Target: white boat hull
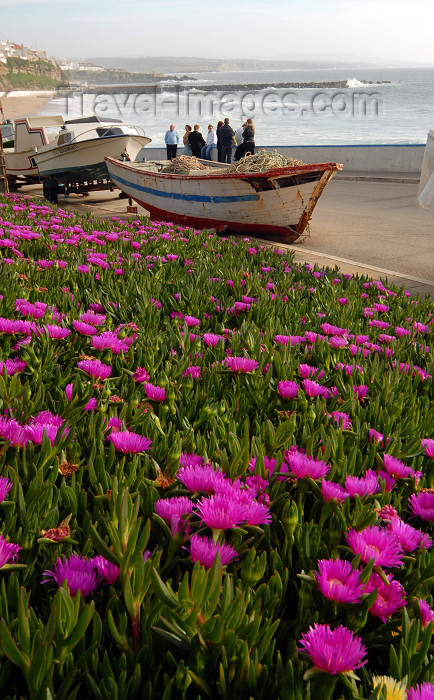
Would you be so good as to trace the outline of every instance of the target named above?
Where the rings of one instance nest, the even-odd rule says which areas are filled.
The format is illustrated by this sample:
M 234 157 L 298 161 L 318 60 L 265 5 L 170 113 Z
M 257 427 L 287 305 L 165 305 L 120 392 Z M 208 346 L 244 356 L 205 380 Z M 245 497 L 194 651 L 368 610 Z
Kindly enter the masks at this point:
M 225 173 L 223 168 L 216 168 L 216 174 L 181 174 L 161 173 L 154 170 L 147 164 L 125 163 L 106 158 L 107 166 L 112 180 L 117 186 L 147 210 L 156 219 L 169 220 L 199 228 L 225 229 L 242 232 L 267 232 L 282 235 L 291 240 L 296 240 L 306 228 L 315 205 L 322 191 L 334 172 L 342 167 L 334 163 L 281 168 L 261 173 Z
M 104 159 L 107 155 L 113 158 L 119 158 L 125 148 L 133 162 L 141 149 L 150 142 L 149 137 L 128 134 L 103 138 L 88 139 L 54 147 L 45 147 L 33 154 L 33 159 L 39 170 L 40 176 L 44 178 L 54 176 L 63 184 L 83 182 L 88 182 L 93 180 L 110 179 Z

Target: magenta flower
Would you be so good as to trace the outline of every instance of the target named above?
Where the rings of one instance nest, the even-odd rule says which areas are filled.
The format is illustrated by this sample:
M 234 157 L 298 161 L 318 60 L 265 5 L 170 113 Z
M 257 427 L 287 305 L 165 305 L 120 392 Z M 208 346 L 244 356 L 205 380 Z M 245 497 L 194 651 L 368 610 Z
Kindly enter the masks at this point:
M 129 346 L 126 340 L 119 339 L 116 332 L 106 331 L 98 335 L 93 335 L 91 342 L 92 347 L 99 350 L 109 349 L 116 354 L 120 354 L 121 351 L 125 353 L 127 352 Z
M 82 360 L 77 363 L 78 368 L 90 375 L 96 379 L 100 379 L 104 380 L 108 378 L 111 374 L 112 370 L 111 366 L 102 363 L 98 360 Z
M 92 313 L 94 312 L 87 312 L 82 314 L 81 314 L 79 318 L 81 322 L 95 326 L 102 325 L 106 322 L 106 315 L 102 314 Z
M 292 452 L 287 450 L 285 453 L 285 460 L 289 465 L 293 474 L 299 479 L 309 478 L 316 479 L 323 478 L 331 468 L 324 461 L 315 459 L 297 451 Z
M 421 599 L 417 599 L 419 606 L 422 625 L 422 629 L 428 626 L 428 624 L 432 622 L 434 626 L 434 610 L 432 610 L 427 602 Z
M 148 382 L 147 381 L 144 385 L 146 395 L 148 399 L 158 402 L 163 402 L 166 397 L 165 389 L 154 385 Z
M 71 331 L 67 329 L 60 326 L 54 325 L 46 324 L 45 328 L 46 327 L 49 337 L 53 339 L 63 339 L 67 337 L 71 334 Z
M 147 382 L 150 378 L 149 374 L 148 374 L 144 368 L 139 367 L 138 366 L 133 375 L 133 379 L 138 382 L 141 383 Z
M 427 489 L 412 495 L 409 500 L 409 504 L 411 509 L 415 515 L 420 517 L 423 521 L 434 522 L 434 489 Z
M 376 493 L 380 487 L 377 475 L 375 471 L 371 469 L 368 469 L 364 477 L 347 476 L 346 478 L 345 485 L 346 489 L 350 496 L 354 497 L 356 494 L 362 497 Z
M 190 366 L 184 371 L 183 376 L 184 378 L 190 376 L 193 378 L 200 378 L 201 372 L 201 367 L 199 366 Z
M 94 564 L 97 570 L 99 577 L 104 580 L 109 584 L 113 584 L 119 576 L 120 571 L 119 567 L 113 564 L 103 557 L 104 556 L 99 555 L 93 559 Z
M 396 483 L 396 480 L 385 471 L 383 470 L 379 470 L 378 474 L 379 478 L 384 480 L 385 482 L 385 492 L 391 492 L 394 487 Z
M 207 569 L 211 568 L 218 552 L 220 555 L 222 566 L 224 566 L 238 558 L 238 555 L 235 549 L 231 546 L 227 544 L 214 543 L 212 539 L 207 537 L 202 537 L 196 534 L 190 538 L 190 554 L 194 563 L 198 562 Z
M 201 466 L 204 460 L 201 456 L 193 453 L 190 454 L 186 453 L 181 453 L 180 460 L 179 462 L 180 466 Z
M 18 552 L 23 548 L 15 543 L 7 542 L 3 534 L 0 534 L 0 569 L 6 564 L 10 561 L 15 562 L 18 557 Z
M 153 442 L 150 439 L 133 432 L 127 431 L 119 431 L 115 432 L 111 432 L 107 439 L 114 444 L 115 449 L 125 454 L 134 454 L 148 450 Z
M 174 536 L 181 531 L 185 523 L 193 508 L 193 502 L 187 497 L 172 497 L 174 498 L 161 499 L 155 503 L 154 508 L 157 515 L 170 524 L 172 535 Z
M 434 700 L 434 684 L 429 682 L 425 682 L 421 684 L 408 689 L 407 693 L 408 695 L 408 700 Z
M 176 478 L 192 493 L 203 491 L 210 494 L 215 492 L 217 482 L 219 482 L 225 479 L 223 472 L 214 469 L 210 463 L 205 465 L 194 466 L 194 465 L 181 467 L 176 474 Z
M 369 439 L 371 443 L 374 441 L 379 444 L 383 442 L 384 436 L 379 432 L 374 429 L 370 428 L 372 429 L 369 429 Z
M 393 567 L 401 567 L 404 553 L 396 537 L 388 530 L 383 529 L 377 526 L 370 526 L 359 532 L 351 527 L 346 534 L 346 539 L 348 544 L 355 554 L 360 554 L 363 562 L 368 563 L 373 558 L 376 566 Z
M 203 335 L 203 339 L 206 345 L 209 346 L 216 347 L 219 341 L 223 341 L 223 343 L 226 339 L 222 336 L 215 334 L 211 333 L 207 333 Z
M 360 601 L 364 591 L 364 585 L 360 580 L 358 571 L 354 569 L 349 562 L 340 559 L 332 560 L 323 559 L 318 561 L 318 572 L 314 572 L 318 583 L 318 588 L 323 595 L 330 600 L 341 603 L 356 603 Z
M 0 332 L 11 334 L 27 334 L 31 333 L 32 328 L 32 324 L 28 321 L 16 320 L 10 319 L 0 318 Z
M 75 330 L 82 335 L 91 336 L 96 334 L 97 333 L 97 329 L 93 326 L 91 324 L 87 324 L 77 320 L 74 320 L 72 324 Z
M 377 598 L 368 611 L 373 615 L 381 619 L 386 624 L 387 618 L 403 608 L 406 604 L 405 598 L 406 594 L 405 590 L 399 582 L 393 579 L 392 575 L 386 575 L 390 585 L 386 584 L 377 573 L 373 573 L 365 588 L 365 592 L 370 593 L 377 589 Z
M 43 437 L 45 433 L 52 446 L 53 445 L 57 436 L 59 430 L 59 426 L 50 423 L 36 422 L 26 427 L 28 439 L 35 444 L 42 444 Z M 69 428 L 65 428 L 62 433 L 62 437 L 66 438 L 69 433 Z
M 334 326 L 328 323 L 324 323 L 320 326 L 322 331 L 328 335 L 345 336 L 348 332 L 347 330 L 339 327 Z
M 195 327 L 199 326 L 201 321 L 197 318 L 192 316 L 187 315 L 184 317 L 184 321 L 188 327 Z
M 0 438 L 2 438 L 12 446 L 17 446 L 21 447 L 27 444 L 28 440 L 28 432 L 23 426 L 13 419 L 7 419 L 0 417 Z
M 244 522 L 246 513 L 245 508 L 246 504 L 235 501 L 222 494 L 214 494 L 207 498 L 203 497 L 196 505 L 202 521 L 209 527 L 214 530 L 222 530 L 235 527 Z
M 307 379 L 315 376 L 317 380 L 321 379 L 325 374 L 324 370 L 319 370 L 317 367 L 306 364 L 300 364 L 299 369 L 300 373 L 302 377 Z
M 328 399 L 329 393 L 327 388 L 321 385 L 314 381 L 307 379 L 302 380 L 302 385 L 307 395 L 311 397 L 322 396 Z
M 42 575 L 46 577 L 43 583 L 46 583 L 50 578 L 55 580 L 60 587 L 65 580 L 71 596 L 75 596 L 79 590 L 84 597 L 93 592 L 101 583 L 101 578 L 96 569 L 95 562 L 91 559 L 87 559 L 77 554 L 73 554 L 69 558 L 65 557 L 63 561 L 60 557 L 54 566 L 54 571 L 46 570 Z
M 5 368 L 7 376 L 11 376 L 16 373 L 22 372 L 27 366 L 27 362 L 15 359 L 16 360 L 10 359 L 5 360 L 7 361 L 0 361 L 0 374 L 2 374 Z
M 13 485 L 13 484 L 10 480 L 5 477 L 0 477 L 0 503 L 4 500 L 11 489 Z
M 347 339 L 343 337 L 332 336 L 328 341 L 331 346 L 335 349 L 337 349 L 345 347 L 348 343 Z
M 344 430 L 348 430 L 352 428 L 352 423 L 350 417 L 347 413 L 338 411 L 333 411 L 329 416 L 329 418 L 332 418 L 335 423 Z
M 267 524 L 271 522 L 272 518 L 270 511 L 267 505 L 259 502 L 255 500 L 251 500 L 248 504 L 245 505 L 244 514 L 244 521 L 246 526 L 258 526 L 263 524 Z
M 326 502 L 332 501 L 336 501 L 337 503 L 341 503 L 346 500 L 349 496 L 346 490 L 340 485 L 336 483 L 328 481 L 324 478 L 321 483 L 322 496 Z
M 51 413 L 50 411 L 41 411 L 36 417 L 32 417 L 32 424 L 40 423 L 44 423 L 50 425 L 58 427 L 65 421 L 60 415 Z
M 434 459 L 434 439 L 422 439 L 421 444 L 421 445 L 424 450 L 426 455 L 432 459 Z
M 302 647 L 298 650 L 308 654 L 315 667 L 329 674 L 345 673 L 360 668 L 367 662 L 366 655 L 366 649 L 362 642 L 360 637 L 356 636 L 347 628 L 341 625 L 333 630 L 327 625 L 317 624 L 310 627 L 307 633 L 303 634 L 300 643 Z
M 299 389 L 299 385 L 295 382 L 284 380 L 282 381 L 279 381 L 278 386 L 278 392 L 281 397 L 285 399 L 292 399 L 298 396 Z
M 406 465 L 396 458 L 388 454 L 384 454 L 383 459 L 384 468 L 388 474 L 396 479 L 399 478 L 409 478 L 414 476 L 414 470 Z
M 232 371 L 238 372 L 245 373 L 253 371 L 258 368 L 259 364 L 256 360 L 251 359 L 242 357 L 228 356 L 225 361 L 227 368 Z
M 427 534 L 420 530 L 419 530 L 404 522 L 399 518 L 393 518 L 390 522 L 389 526 L 390 530 L 396 537 L 403 550 L 407 552 L 413 551 L 420 547 L 424 549 L 430 549 L 432 546 L 432 541 Z
M 354 386 L 353 388 L 355 396 L 355 398 L 361 401 L 364 399 L 368 392 L 368 387 L 365 385 L 362 385 L 358 386 Z

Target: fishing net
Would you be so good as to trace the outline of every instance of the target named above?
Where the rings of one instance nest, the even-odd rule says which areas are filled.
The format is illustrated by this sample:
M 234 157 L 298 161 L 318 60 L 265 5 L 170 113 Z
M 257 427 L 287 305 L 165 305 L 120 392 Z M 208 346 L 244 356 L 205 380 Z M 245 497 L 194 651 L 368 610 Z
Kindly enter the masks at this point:
M 168 165 L 162 168 L 161 172 L 174 173 L 185 173 L 189 171 L 207 171 L 212 169 L 212 167 L 207 167 L 202 163 L 194 156 L 181 155 L 171 160 L 171 161 Z
M 271 169 L 277 168 L 298 166 L 305 165 L 304 161 L 299 160 L 279 154 L 276 150 L 272 152 L 261 149 L 256 155 L 247 155 L 226 169 L 225 173 L 254 172 L 264 172 Z

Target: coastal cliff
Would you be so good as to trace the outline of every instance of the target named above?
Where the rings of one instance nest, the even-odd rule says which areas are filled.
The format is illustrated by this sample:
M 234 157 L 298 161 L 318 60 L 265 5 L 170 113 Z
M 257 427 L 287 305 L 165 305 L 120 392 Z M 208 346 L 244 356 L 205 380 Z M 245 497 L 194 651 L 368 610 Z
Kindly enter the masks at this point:
M 6 63 L 0 62 L 0 91 L 6 92 L 17 89 L 22 90 L 30 90 L 53 89 L 67 85 L 67 80 L 58 65 L 54 60 L 42 59 L 31 61 L 16 57 L 8 57 Z

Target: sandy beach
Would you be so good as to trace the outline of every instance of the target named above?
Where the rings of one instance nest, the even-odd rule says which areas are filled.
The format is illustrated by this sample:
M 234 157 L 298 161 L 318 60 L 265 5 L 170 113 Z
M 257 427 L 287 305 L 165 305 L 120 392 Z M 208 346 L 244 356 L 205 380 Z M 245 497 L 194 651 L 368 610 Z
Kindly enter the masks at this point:
M 7 94 L 0 94 L 0 100 L 2 104 L 5 118 L 12 121 L 23 116 L 31 116 L 40 112 L 45 104 L 51 97 L 53 93 L 47 91 L 41 92 L 31 92 L 27 94 L 18 91 Z

